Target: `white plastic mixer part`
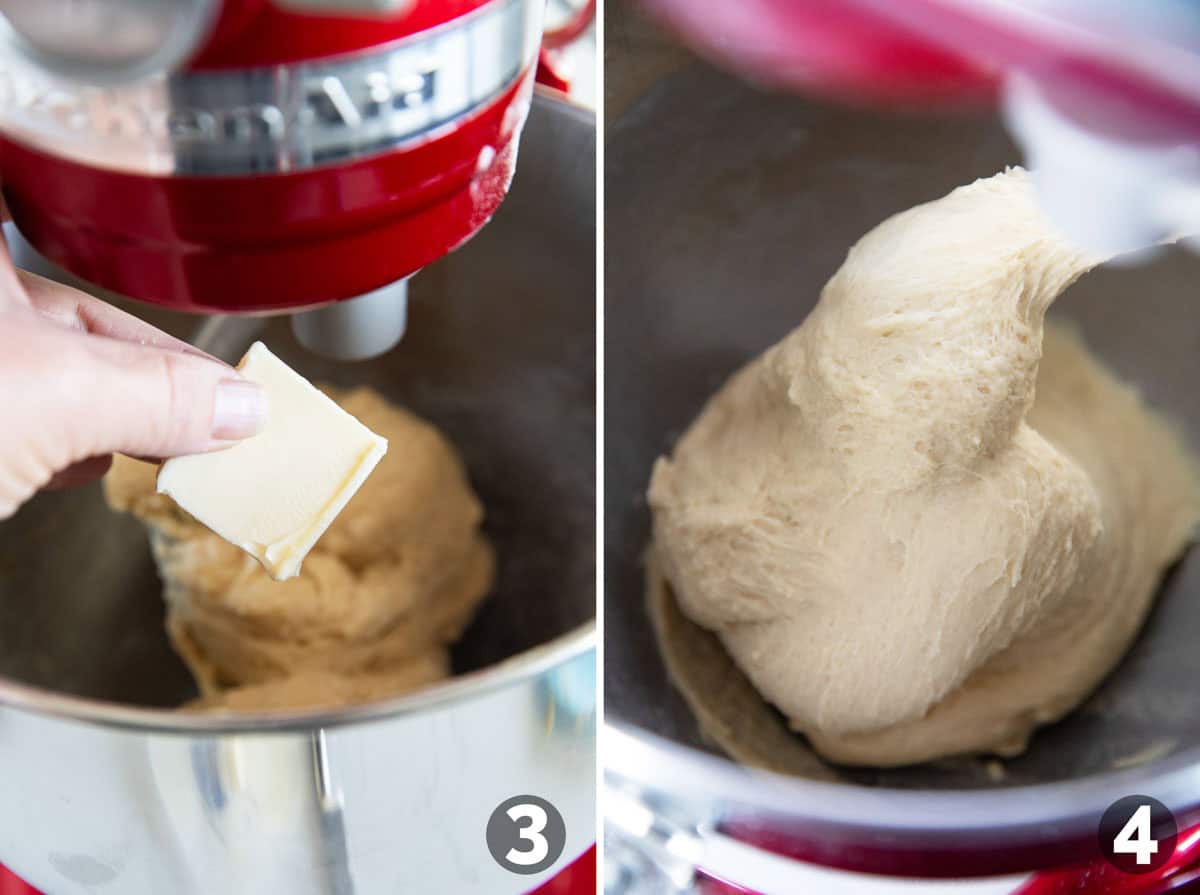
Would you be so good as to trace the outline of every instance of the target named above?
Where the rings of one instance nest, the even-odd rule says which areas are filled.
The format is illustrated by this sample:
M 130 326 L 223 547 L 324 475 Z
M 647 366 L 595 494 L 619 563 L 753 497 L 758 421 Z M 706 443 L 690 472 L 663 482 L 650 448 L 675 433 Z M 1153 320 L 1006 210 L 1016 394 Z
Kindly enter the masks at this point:
M 1102 134 L 1074 120 L 1069 111 L 1052 102 L 1041 85 L 1028 78 L 1013 75 L 1005 85 L 1004 109 L 1007 126 L 1024 150 L 1028 167 L 1032 170 L 1043 208 L 1073 241 L 1103 255 L 1135 252 L 1121 259 L 1130 262 L 1142 259 L 1142 251 L 1171 240 L 1200 233 L 1200 149 L 1184 141 L 1150 142 Z
M 313 352 L 333 359 L 348 361 L 369 359 L 385 353 L 398 343 L 406 331 L 408 282 L 406 278 L 360 296 L 292 315 L 292 331 L 300 343 Z
M 1177 0 L 1132 4 L 1114 0 L 908 0 L 858 0 L 860 5 L 986 68 L 1006 72 L 1003 101 L 1007 125 L 1024 149 L 1046 210 L 1075 241 L 1101 254 L 1129 253 L 1120 260 L 1129 264 L 1145 259 L 1139 250 L 1200 232 L 1200 153 L 1194 109 L 1200 108 L 1200 15 L 1195 4 Z M 1167 98 L 1171 104 L 1154 110 L 1155 101 Z

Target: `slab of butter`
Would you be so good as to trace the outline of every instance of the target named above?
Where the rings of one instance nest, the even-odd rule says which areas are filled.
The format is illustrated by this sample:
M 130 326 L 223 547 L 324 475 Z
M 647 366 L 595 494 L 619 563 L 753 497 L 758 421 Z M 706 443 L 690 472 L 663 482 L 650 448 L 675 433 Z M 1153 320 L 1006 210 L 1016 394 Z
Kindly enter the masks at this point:
M 269 403 L 269 418 L 264 431 L 225 450 L 173 458 L 161 465 L 156 490 L 170 496 L 186 511 L 217 534 L 256 558 L 274 579 L 283 580 L 297 575 L 304 557 L 387 451 L 387 443 L 277 358 L 259 341 L 253 344 L 237 366 L 242 375 L 264 387 Z

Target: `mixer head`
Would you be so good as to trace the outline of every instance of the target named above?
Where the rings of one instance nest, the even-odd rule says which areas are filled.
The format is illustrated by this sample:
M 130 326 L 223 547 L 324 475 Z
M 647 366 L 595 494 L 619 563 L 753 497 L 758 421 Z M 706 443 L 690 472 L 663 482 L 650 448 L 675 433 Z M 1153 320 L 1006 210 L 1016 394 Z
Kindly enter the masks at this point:
M 1116 0 L 922 0 L 750 0 L 746 4 L 722 5 L 693 0 L 643 0 L 644 4 L 696 47 L 760 81 L 862 101 L 932 105 L 998 98 L 1009 131 L 1023 147 L 1027 167 L 1033 170 L 1044 208 L 1075 241 L 1105 255 L 1146 249 L 1170 238 L 1200 232 L 1200 11 L 1195 4 L 1165 0 L 1133 4 Z
M 407 277 L 463 244 L 491 218 L 509 189 L 531 93 L 544 5 L 538 0 L 94 0 L 82 3 L 0 1 L 0 174 L 9 208 L 22 234 L 49 260 L 97 287 L 174 309 L 207 313 L 303 313 L 293 330 L 305 345 L 338 358 L 365 358 L 389 349 L 405 331 Z

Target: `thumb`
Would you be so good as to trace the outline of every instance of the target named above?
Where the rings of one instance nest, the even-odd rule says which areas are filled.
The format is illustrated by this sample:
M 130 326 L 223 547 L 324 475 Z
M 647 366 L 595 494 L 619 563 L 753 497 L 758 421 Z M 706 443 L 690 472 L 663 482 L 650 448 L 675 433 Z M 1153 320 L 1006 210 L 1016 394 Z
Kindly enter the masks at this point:
M 78 365 L 71 376 L 86 387 L 73 390 L 87 406 L 79 407 L 82 441 L 75 444 L 83 457 L 116 452 L 145 457 L 168 457 L 220 449 L 260 431 L 266 423 L 267 403 L 262 389 L 224 364 L 207 358 L 164 348 L 85 335 L 86 350 L 76 354 Z

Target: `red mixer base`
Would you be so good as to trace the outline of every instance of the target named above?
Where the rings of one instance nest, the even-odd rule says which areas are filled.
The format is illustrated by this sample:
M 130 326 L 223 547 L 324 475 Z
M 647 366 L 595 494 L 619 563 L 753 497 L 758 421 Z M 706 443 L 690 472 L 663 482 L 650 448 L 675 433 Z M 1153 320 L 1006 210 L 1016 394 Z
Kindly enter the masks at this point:
M 593 846 L 556 876 L 528 894 L 530 895 L 597 895 L 597 867 L 596 848 Z
M 41 895 L 38 891 L 25 883 L 18 877 L 0 865 L 0 895 Z
M 1182 895 L 1186 893 L 1200 893 L 1200 825 L 1181 834 L 1174 852 L 1168 861 L 1158 870 L 1140 874 L 1125 873 L 1103 860 L 1039 872 L 1026 882 L 1014 889 L 1012 895 L 1168 895 Z M 754 891 L 707 875 L 697 882 L 698 895 L 760 895 Z M 8 895 L 1 889 L 0 895 Z
M 596 850 L 593 846 L 556 876 L 528 894 L 530 895 L 596 895 L 597 885 Z M 0 865 L 0 895 L 41 895 L 41 893 Z

